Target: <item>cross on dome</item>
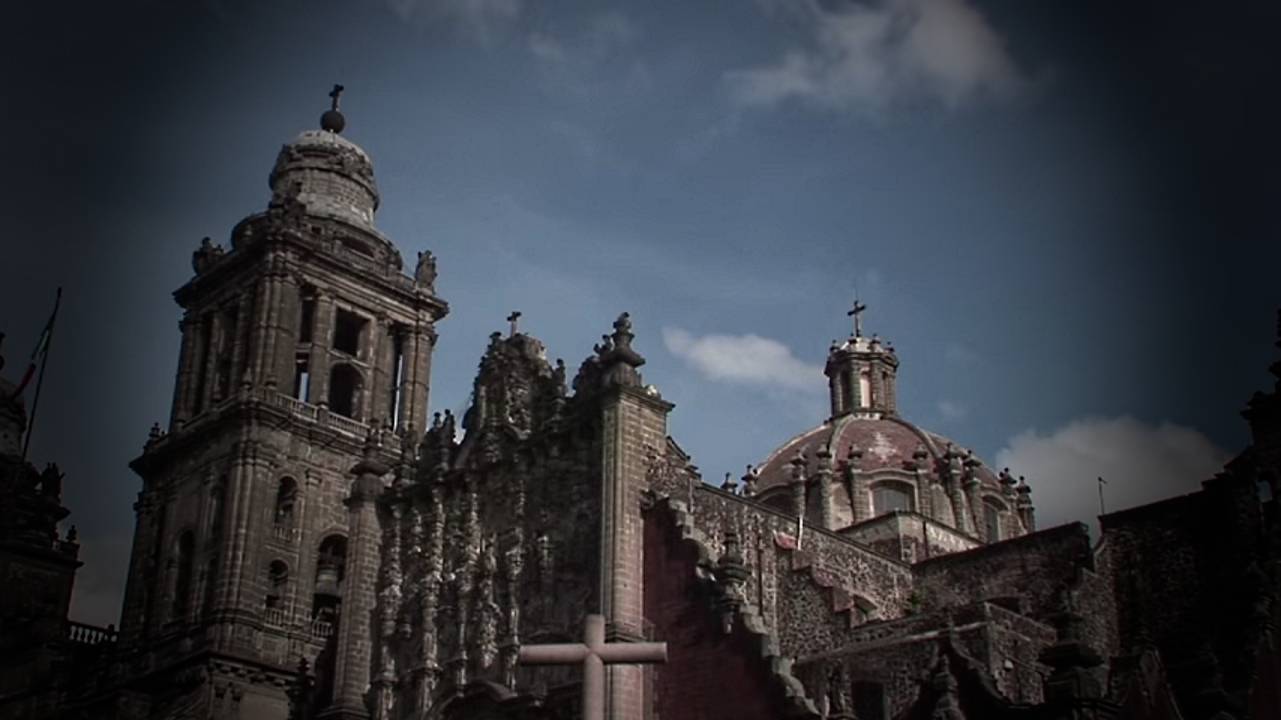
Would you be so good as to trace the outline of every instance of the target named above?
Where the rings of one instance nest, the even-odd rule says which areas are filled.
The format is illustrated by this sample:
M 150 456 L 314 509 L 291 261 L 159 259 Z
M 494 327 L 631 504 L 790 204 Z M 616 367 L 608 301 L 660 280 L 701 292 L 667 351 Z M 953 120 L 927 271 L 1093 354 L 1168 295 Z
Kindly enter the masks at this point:
M 331 99 L 331 108 L 322 114 L 320 122 L 322 130 L 328 131 L 336 134 L 341 132 L 345 126 L 345 118 L 339 110 L 340 97 L 345 88 L 340 84 L 335 84 L 329 95 Z
M 856 296 L 853 306 L 846 314 L 853 318 L 854 328 L 854 337 L 861 337 L 861 314 L 867 309 L 867 305 L 859 301 Z

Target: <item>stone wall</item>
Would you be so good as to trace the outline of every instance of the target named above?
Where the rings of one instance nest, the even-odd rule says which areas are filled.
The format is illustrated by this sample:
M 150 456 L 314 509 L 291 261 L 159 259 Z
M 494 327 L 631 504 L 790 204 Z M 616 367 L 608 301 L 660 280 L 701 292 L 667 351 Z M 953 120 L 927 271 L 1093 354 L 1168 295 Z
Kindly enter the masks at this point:
M 750 634 L 740 621 L 729 634 L 724 632 L 715 614 L 708 583 L 698 581 L 698 552 L 692 544 L 681 542 L 671 521 L 661 512 L 647 513 L 644 526 L 646 576 L 644 610 L 653 627 L 653 635 L 668 644 L 668 662 L 653 669 L 650 690 L 656 720 L 695 720 L 723 716 L 730 707 L 735 718 L 767 720 L 778 717 L 779 703 L 767 662 L 761 657 L 758 638 Z

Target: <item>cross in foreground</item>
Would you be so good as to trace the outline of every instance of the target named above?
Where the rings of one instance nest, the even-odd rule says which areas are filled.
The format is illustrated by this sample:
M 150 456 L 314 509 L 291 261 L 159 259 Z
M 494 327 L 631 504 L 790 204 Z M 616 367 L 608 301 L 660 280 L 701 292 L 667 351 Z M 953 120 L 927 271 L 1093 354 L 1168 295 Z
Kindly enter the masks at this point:
M 605 643 L 605 617 L 595 614 L 588 614 L 584 626 L 584 643 L 571 643 L 522 646 L 519 651 L 519 662 L 529 665 L 557 665 L 582 664 L 584 673 L 582 692 L 583 720 L 604 720 L 604 666 L 610 664 L 645 664 L 667 662 L 666 642 L 626 643 Z

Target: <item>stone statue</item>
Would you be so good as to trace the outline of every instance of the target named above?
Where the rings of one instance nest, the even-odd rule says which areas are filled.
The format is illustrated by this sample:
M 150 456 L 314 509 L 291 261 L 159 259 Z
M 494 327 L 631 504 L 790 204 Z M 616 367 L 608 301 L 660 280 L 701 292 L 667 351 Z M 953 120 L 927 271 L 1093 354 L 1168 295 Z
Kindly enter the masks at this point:
M 418 253 L 415 271 L 415 282 L 424 287 L 430 291 L 434 291 L 434 282 L 437 276 L 437 269 L 436 260 L 433 254 L 429 251 L 424 251 Z

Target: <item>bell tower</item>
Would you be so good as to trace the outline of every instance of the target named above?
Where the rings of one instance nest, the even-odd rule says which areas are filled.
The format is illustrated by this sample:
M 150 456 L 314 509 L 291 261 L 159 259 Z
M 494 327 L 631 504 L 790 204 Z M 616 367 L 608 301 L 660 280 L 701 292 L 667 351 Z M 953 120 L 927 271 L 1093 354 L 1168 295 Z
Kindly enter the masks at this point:
M 179 359 L 168 432 L 154 427 L 141 456 L 130 464 L 144 481 L 135 506 L 137 521 L 121 625 L 121 644 L 149 685 L 176 687 L 178 669 L 200 667 L 213 689 L 192 690 L 198 717 L 221 716 L 233 701 L 242 717 L 287 717 L 289 701 L 285 693 L 301 656 L 312 665 L 319 693 L 325 693 L 345 583 L 349 583 L 347 545 L 350 474 L 371 435 L 423 433 L 436 325 L 449 308 L 435 293 L 435 259 L 421 252 L 410 276 L 398 250 L 373 222 L 380 198 L 369 155 L 340 134 L 347 123 L 338 106 L 343 87 L 336 85 L 319 129 L 304 131 L 281 149 L 269 177 L 271 199 L 266 210 L 246 217 L 232 229 L 228 249 L 205 238 L 192 256 L 193 277 L 173 294 L 183 310 Z
M 832 343 L 824 371 L 829 380 L 831 418 L 852 414 L 869 417 L 893 416 L 897 414 L 896 395 L 896 378 L 898 359 L 891 345 L 881 340 L 875 335 L 869 338 L 862 334 L 862 314 L 868 306 L 856 300 L 848 315 L 853 318 L 853 333 L 844 343 Z

